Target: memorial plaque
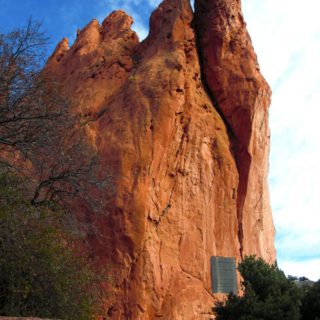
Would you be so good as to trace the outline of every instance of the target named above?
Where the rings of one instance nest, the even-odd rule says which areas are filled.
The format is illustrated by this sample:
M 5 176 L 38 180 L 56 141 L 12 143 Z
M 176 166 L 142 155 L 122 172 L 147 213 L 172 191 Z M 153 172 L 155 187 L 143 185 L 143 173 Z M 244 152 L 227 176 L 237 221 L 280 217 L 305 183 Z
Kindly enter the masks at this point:
M 212 284 L 212 293 L 225 293 L 227 294 L 231 292 L 237 295 L 237 283 L 236 262 L 236 258 L 219 257 L 213 256 L 211 259 Z

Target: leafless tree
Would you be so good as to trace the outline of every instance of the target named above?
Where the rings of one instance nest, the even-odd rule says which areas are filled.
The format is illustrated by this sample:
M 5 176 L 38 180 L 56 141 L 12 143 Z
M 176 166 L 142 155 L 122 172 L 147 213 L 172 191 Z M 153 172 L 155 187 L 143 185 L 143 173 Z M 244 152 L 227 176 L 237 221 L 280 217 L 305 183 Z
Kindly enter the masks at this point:
M 43 49 L 47 40 L 40 31 L 40 25 L 33 23 L 30 19 L 26 29 L 16 30 L 6 35 L 0 34 L 0 142 L 1 148 L 7 150 L 11 147 L 22 152 L 25 156 L 32 145 L 38 142 L 42 129 L 43 122 L 51 121 L 61 116 L 62 110 L 60 103 L 54 96 L 53 91 L 49 97 L 46 80 L 41 74 L 41 69 L 43 53 Z
M 7 34 L 0 34 L 0 161 L 3 168 L 19 171 L 29 177 L 32 187 L 32 205 L 39 205 L 49 202 L 64 204 L 68 203 L 67 198 L 88 195 L 87 189 L 90 185 L 97 189 L 104 179 L 98 179 L 96 170 L 98 159 L 95 152 L 86 139 L 83 129 L 80 125 L 81 117 L 70 110 L 70 104 L 57 83 L 51 79 L 49 75 L 43 71 L 45 47 L 48 40 L 41 30 L 41 25 L 30 20 L 25 28 L 16 30 Z

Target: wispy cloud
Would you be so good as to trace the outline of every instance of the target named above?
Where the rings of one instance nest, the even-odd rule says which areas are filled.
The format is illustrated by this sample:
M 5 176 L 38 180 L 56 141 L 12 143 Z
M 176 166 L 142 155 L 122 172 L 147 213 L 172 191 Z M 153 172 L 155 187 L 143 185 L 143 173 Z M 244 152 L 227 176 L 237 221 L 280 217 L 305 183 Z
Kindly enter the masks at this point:
M 273 90 L 273 100 L 270 112 L 270 122 L 272 138 L 270 165 L 270 183 L 272 204 L 277 233 L 276 245 L 278 252 L 278 259 L 280 266 L 288 273 L 299 275 L 305 275 L 315 279 L 320 278 L 320 216 L 318 200 L 320 192 L 320 146 L 319 142 L 320 130 L 319 122 L 320 116 L 319 102 L 320 98 L 320 63 L 319 59 L 320 49 L 320 24 L 315 23 L 318 19 L 319 2 L 315 0 L 310 0 L 303 6 L 299 0 L 268 1 L 254 0 L 243 0 L 244 12 L 262 70 Z
M 136 31 L 139 36 L 140 40 L 142 40 L 148 35 L 149 29 L 149 18 L 151 13 L 163 0 L 98 0 L 98 7 L 101 13 L 98 16 L 98 20 L 101 21 L 106 17 L 106 13 L 110 13 L 110 10 L 115 10 L 122 9 L 133 18 L 134 22 L 132 28 Z M 194 5 L 194 0 L 191 0 L 191 4 Z
M 316 280 L 320 277 L 319 276 L 318 270 L 320 270 L 320 259 L 309 259 L 311 260 L 301 261 L 285 261 L 282 263 L 282 267 L 286 272 L 287 275 L 292 275 L 301 276 L 301 270 L 303 270 L 303 274 L 307 276 L 307 277 L 312 280 Z
M 99 9 L 98 20 L 101 21 L 113 10 L 123 9 L 125 12 L 133 18 L 134 22 L 132 28 L 136 31 L 139 36 L 140 40 L 144 39 L 148 34 L 149 19 L 150 13 L 153 10 L 158 6 L 161 1 L 162 0 L 104 0 L 99 0 L 98 2 L 97 11 Z

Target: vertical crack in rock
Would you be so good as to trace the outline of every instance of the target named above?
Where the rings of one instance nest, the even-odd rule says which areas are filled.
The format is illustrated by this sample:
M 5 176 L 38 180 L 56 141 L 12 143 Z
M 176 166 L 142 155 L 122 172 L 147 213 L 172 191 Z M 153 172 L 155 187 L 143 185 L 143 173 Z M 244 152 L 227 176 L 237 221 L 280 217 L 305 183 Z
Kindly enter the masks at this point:
M 239 236 L 241 255 L 252 253 L 251 246 L 246 239 L 250 239 L 250 226 L 254 225 L 261 215 L 261 211 L 267 207 L 269 202 L 267 186 L 268 156 L 269 147 L 268 120 L 267 116 L 271 92 L 260 72 L 256 56 L 242 16 L 240 0 L 195 0 L 195 26 L 197 33 L 199 54 L 201 58 L 202 71 L 206 87 L 215 105 L 227 126 L 239 174 L 239 182 L 237 200 L 239 227 Z M 255 211 L 249 198 L 261 198 L 264 194 L 267 200 Z M 255 191 L 254 186 L 257 175 L 261 177 L 259 184 L 263 184 L 260 195 L 251 196 Z M 258 251 L 257 254 L 264 255 L 267 260 L 272 259 L 270 249 L 267 255 Z M 266 219 L 271 220 L 271 211 L 264 210 L 263 215 L 267 215 Z M 255 239 L 259 242 L 265 239 Z M 244 225 L 249 226 L 247 230 Z M 264 131 L 259 130 L 263 127 Z
M 225 124 L 230 142 L 230 151 L 234 158 L 236 163 L 240 181 L 237 190 L 237 204 L 238 230 L 238 234 L 240 249 L 239 247 L 241 259 L 243 256 L 243 237 L 242 216 L 240 208 L 243 206 L 239 202 L 239 195 L 241 187 L 243 183 L 243 174 L 240 174 L 239 165 L 234 149 L 237 144 L 237 139 L 234 133 L 231 125 L 227 119 L 220 106 L 219 103 L 209 85 L 205 79 L 206 69 L 207 65 L 204 61 L 206 60 L 202 52 L 200 42 L 199 40 L 200 36 L 196 16 L 196 14 L 192 24 L 195 31 L 196 37 L 196 42 L 197 50 L 199 57 L 199 62 L 201 70 L 201 80 L 204 88 L 206 92 L 210 98 L 213 106 L 218 113 Z M 195 14 L 198 12 L 196 10 Z M 233 194 L 233 199 L 235 196 Z

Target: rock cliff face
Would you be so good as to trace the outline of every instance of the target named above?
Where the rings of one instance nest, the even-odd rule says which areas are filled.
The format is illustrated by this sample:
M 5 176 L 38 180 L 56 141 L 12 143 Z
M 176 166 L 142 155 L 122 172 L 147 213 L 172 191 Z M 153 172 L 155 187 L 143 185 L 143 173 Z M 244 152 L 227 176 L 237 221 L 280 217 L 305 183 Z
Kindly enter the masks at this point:
M 98 258 L 101 266 L 109 269 L 114 276 L 105 289 L 111 292 L 106 302 L 106 314 L 112 319 L 209 319 L 215 297 L 211 293 L 210 257 L 214 255 L 241 258 L 247 254 L 255 254 L 271 261 L 275 259 L 273 223 L 270 210 L 267 182 L 269 139 L 268 122 L 268 108 L 270 101 L 270 90 L 260 73 L 255 54 L 241 14 L 240 1 L 230 0 L 197 1 L 194 14 L 188 0 L 165 0 L 151 16 L 149 36 L 142 43 L 131 29 L 132 19 L 122 11 L 115 11 L 100 24 L 95 19 L 78 33 L 75 43 L 69 48 L 67 39 L 62 40 L 48 62 L 47 69 L 65 88 L 76 111 L 80 111 L 87 122 L 87 132 L 102 160 L 100 171 L 110 178 L 105 187 L 104 208 L 97 213 L 86 209 L 85 214 L 91 225 L 88 241 L 93 255 Z
M 268 109 L 270 104 L 271 90 L 259 71 L 259 67 L 241 11 L 241 5 L 240 0 L 218 0 L 214 1 L 196 0 L 196 23 L 199 42 L 199 48 L 202 65 L 202 71 L 208 91 L 217 109 L 225 121 L 229 134 L 231 144 L 239 175 L 239 182 L 237 196 L 237 204 L 238 218 L 240 223 L 239 228 L 240 251 L 242 255 L 256 254 L 263 257 L 267 260 L 274 256 L 273 239 L 274 235 L 271 215 L 267 182 L 269 146 Z

